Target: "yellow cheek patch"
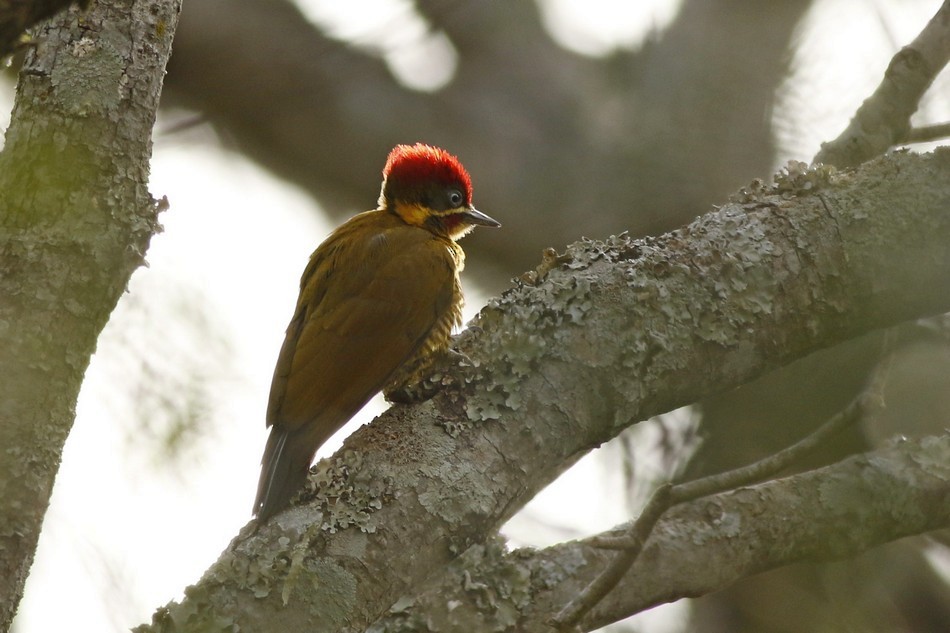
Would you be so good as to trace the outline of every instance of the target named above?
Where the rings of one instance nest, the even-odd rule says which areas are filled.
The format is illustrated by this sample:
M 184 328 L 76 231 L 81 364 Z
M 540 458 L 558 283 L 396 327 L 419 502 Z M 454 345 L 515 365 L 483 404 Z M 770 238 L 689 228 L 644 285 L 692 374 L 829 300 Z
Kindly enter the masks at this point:
M 395 203 L 395 211 L 407 224 L 415 226 L 423 226 L 424 222 L 431 212 L 425 207 L 417 203 L 406 203 L 397 200 Z

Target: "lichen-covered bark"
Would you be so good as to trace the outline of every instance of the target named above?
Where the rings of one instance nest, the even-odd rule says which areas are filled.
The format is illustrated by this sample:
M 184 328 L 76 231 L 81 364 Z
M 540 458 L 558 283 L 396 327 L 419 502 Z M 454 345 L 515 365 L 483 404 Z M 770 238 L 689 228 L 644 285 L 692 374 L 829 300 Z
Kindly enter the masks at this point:
M 283 628 L 316 631 L 359 630 L 472 544 L 483 541 L 531 497 L 589 449 L 604 442 L 632 423 L 740 384 L 773 367 L 874 328 L 950 309 L 950 295 L 932 290 L 950 285 L 950 150 L 923 156 L 895 154 L 848 173 L 789 170 L 772 189 L 755 188 L 682 229 L 654 239 L 634 240 L 624 236 L 575 244 L 490 304 L 456 343 L 467 360 L 432 379 L 443 387 L 433 399 L 411 407 L 397 406 L 350 437 L 336 456 L 323 462 L 308 502 L 241 536 L 181 601 L 162 608 L 145 630 L 204 630 L 210 625 L 255 630 Z
M 656 527 L 643 554 L 618 585 L 582 623 L 582 630 L 591 630 L 664 602 L 714 592 L 741 578 L 793 562 L 835 560 L 860 553 L 870 547 L 899 538 L 950 525 L 950 435 L 896 443 L 869 454 L 856 456 L 825 468 L 693 501 L 669 511 Z M 539 550 L 529 549 L 507 552 L 499 538 L 469 550 L 441 574 L 427 582 L 421 593 L 402 597 L 398 606 L 370 628 L 368 633 L 502 631 L 551 633 L 547 620 L 601 572 L 616 552 L 592 547 L 586 538 Z
M 73 422 L 75 404 L 81 381 L 99 334 L 134 269 L 140 265 L 151 236 L 159 229 L 157 216 L 160 205 L 147 192 L 152 127 L 179 8 L 178 0 L 105 0 L 85 12 L 75 9 L 63 13 L 37 34 L 37 46 L 28 56 L 20 75 L 16 102 L 0 164 L 0 448 L 0 632 L 8 628 L 22 591 L 59 463 L 63 444 Z

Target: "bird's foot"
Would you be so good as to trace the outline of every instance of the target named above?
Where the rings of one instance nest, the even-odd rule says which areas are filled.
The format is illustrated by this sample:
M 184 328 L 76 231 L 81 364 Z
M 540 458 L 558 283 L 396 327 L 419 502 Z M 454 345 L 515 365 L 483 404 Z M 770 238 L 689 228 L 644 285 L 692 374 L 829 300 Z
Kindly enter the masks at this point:
M 446 386 L 453 381 L 454 368 L 472 364 L 468 356 L 450 347 L 438 357 L 422 379 L 416 382 L 399 386 L 383 393 L 387 400 L 394 403 L 407 404 L 425 401 L 433 397 Z

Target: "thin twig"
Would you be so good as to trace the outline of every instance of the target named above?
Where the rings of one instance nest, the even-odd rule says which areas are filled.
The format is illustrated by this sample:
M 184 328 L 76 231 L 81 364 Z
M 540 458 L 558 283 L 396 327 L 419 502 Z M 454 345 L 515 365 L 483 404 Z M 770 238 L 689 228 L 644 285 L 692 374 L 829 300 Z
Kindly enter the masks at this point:
M 881 404 L 881 379 L 875 381 L 846 407 L 805 438 L 779 452 L 745 467 L 676 485 L 664 484 L 654 492 L 641 514 L 624 534 L 614 537 L 599 537 L 590 541 L 596 547 L 621 550 L 606 567 L 583 591 L 552 618 L 551 623 L 560 630 L 566 631 L 574 627 L 584 615 L 605 597 L 617 584 L 636 560 L 658 520 L 671 506 L 760 481 L 781 471 L 861 417 L 862 413 Z
M 921 98 L 950 59 L 950 0 L 946 0 L 941 7 L 916 38 L 893 57 L 880 84 L 872 95 L 860 106 L 846 129 L 834 140 L 823 144 L 814 161 L 842 168 L 855 166 L 884 153 L 909 133 L 911 115 L 917 110 Z
M 907 144 L 916 143 L 923 143 L 941 140 L 950 137 L 950 123 L 942 123 L 927 126 L 923 126 L 911 128 L 905 136 L 898 142 Z

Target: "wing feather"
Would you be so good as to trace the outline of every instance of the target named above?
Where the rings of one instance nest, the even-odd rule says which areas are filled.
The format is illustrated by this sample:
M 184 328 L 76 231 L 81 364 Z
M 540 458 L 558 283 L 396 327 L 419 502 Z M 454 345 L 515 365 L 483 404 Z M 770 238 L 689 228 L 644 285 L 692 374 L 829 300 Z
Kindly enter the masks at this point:
M 409 226 L 387 212 L 376 211 L 358 215 L 343 225 L 314 252 L 301 280 L 301 292 L 275 367 L 267 413 L 267 425 L 272 427 L 255 506 L 263 519 L 285 505 L 303 482 L 316 450 L 390 380 L 394 373 L 421 350 L 434 329 L 442 327 L 458 298 L 456 258 L 452 243 L 420 228 Z
M 290 432 L 309 426 L 308 436 L 319 446 L 388 382 L 398 368 L 412 358 L 455 301 L 456 268 L 450 244 L 419 228 L 411 227 L 395 219 L 380 231 L 366 230 L 364 213 L 340 228 L 313 255 L 302 280 L 301 295 L 281 349 L 272 383 L 267 422 Z

